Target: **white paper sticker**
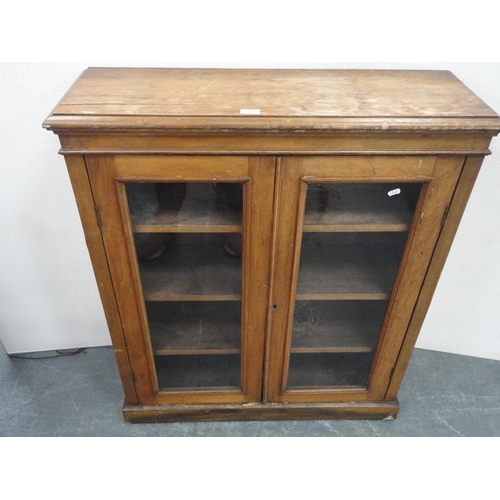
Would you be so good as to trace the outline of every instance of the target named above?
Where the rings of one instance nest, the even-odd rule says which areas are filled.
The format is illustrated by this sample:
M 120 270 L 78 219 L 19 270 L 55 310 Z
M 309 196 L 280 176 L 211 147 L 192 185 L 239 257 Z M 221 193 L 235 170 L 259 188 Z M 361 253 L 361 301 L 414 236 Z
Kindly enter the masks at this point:
M 259 109 L 241 109 L 240 112 L 240 114 L 247 115 L 259 115 L 261 114 L 261 110 Z
M 401 189 L 397 188 L 397 189 L 392 190 L 388 192 L 388 196 L 391 197 L 397 195 L 399 195 L 401 193 Z

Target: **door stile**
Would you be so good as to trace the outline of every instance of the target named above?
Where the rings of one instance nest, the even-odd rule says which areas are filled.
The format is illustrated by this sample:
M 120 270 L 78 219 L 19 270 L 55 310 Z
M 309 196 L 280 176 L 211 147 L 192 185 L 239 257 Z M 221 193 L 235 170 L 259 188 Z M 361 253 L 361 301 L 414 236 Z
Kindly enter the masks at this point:
M 267 341 L 266 371 L 266 401 L 273 402 L 281 402 L 283 393 L 287 350 L 288 325 L 290 314 L 290 306 L 293 300 L 294 277 L 293 273 L 297 231 L 297 220 L 299 205 L 302 170 L 302 162 L 300 158 L 280 159 L 277 166 L 276 183 L 276 196 L 274 228 L 275 247 L 273 253 L 274 266 L 273 270 L 270 309 L 270 319 L 269 337 Z
M 274 340 L 273 327 L 277 306 L 274 296 L 277 242 L 277 236 L 280 219 L 280 202 L 281 186 L 283 178 L 282 171 L 283 157 L 275 157 L 273 204 L 271 227 L 269 274 L 269 287 L 267 297 L 267 310 L 266 325 L 265 329 L 266 333 L 265 344 L 263 369 L 262 402 L 267 404 L 270 400 L 270 393 L 273 389 L 273 376 L 276 377 L 277 373 L 273 370 L 274 362 L 270 362 L 273 358 L 276 348 Z
M 86 240 L 98 286 L 99 291 L 111 337 L 127 404 L 137 404 L 138 400 L 132 374 L 126 341 L 124 335 L 108 265 L 101 229 L 96 218 L 95 203 L 85 162 L 85 158 L 80 156 L 66 156 L 65 159 L 83 226 Z
M 293 255 L 292 280 L 290 288 L 290 293 L 288 313 L 286 327 L 285 354 L 290 353 L 292 338 L 291 330 L 293 325 L 295 305 L 295 300 L 297 293 L 297 288 L 300 260 L 302 245 L 302 230 L 304 218 L 304 210 L 302 209 L 305 205 L 308 184 L 304 180 L 303 174 L 301 176 L 300 183 L 297 215 L 296 222 L 296 229 L 294 237 L 295 245 Z M 281 385 L 281 391 L 285 393 L 287 384 L 290 356 L 286 354 L 284 360 L 283 373 Z
M 396 363 L 394 372 L 391 378 L 389 387 L 385 396 L 385 401 L 394 401 L 402 381 L 418 336 L 437 285 L 441 273 L 466 206 L 484 159 L 484 156 L 468 156 L 462 169 L 458 183 L 453 195 L 453 200 L 442 229 L 436 246 L 415 308 L 400 352 Z
M 120 206 L 119 193 L 115 179 L 117 175 L 115 161 L 113 156 L 87 156 L 86 161 L 93 194 L 101 216 L 102 225 L 101 229 L 106 250 L 112 278 L 134 376 L 136 389 L 140 402 L 154 403 L 154 395 L 157 391 L 157 385 L 151 361 L 151 348 L 144 333 L 144 319 L 140 312 L 142 308 L 140 302 L 142 295 L 141 288 L 134 277 L 136 273 L 134 262 L 130 255 L 130 243 L 124 228 L 123 218 Z M 131 283 L 132 286 L 119 286 L 123 283 Z
M 391 301 L 391 307 L 376 353 L 369 383 L 379 399 L 384 398 L 394 368 L 424 280 L 429 263 L 431 259 L 442 228 L 442 221 L 447 207 L 450 203 L 464 163 L 465 157 L 440 157 L 436 163 L 434 170 L 434 179 L 429 185 L 415 230 L 406 248 L 406 262 L 401 267 Z
M 242 386 L 250 401 L 256 402 L 261 401 L 263 394 L 263 375 L 265 340 L 268 312 L 267 304 L 270 286 L 270 277 L 273 217 L 274 187 L 272 182 L 275 172 L 275 157 L 249 157 L 249 198 L 245 204 L 248 216 L 244 219 L 250 223 L 245 240 L 246 259 L 244 263 L 245 285 L 243 292 L 243 326 Z

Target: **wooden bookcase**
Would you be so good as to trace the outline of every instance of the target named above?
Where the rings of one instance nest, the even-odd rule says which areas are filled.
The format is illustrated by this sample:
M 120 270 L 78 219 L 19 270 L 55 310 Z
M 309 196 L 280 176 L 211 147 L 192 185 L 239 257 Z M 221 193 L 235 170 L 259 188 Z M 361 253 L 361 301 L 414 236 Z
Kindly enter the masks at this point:
M 135 423 L 184 420 L 265 419 L 395 418 L 398 412 L 397 393 L 463 211 L 491 139 L 500 131 L 500 117 L 447 71 L 204 70 L 92 68 L 83 73 L 43 124 L 59 135 L 83 225 L 125 392 L 124 419 Z

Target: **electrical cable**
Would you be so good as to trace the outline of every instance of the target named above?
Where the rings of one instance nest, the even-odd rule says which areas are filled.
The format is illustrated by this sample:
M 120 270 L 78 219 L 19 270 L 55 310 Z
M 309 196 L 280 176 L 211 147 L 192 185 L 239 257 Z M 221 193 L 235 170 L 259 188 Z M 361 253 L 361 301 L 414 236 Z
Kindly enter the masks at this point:
M 32 360 L 36 360 L 49 359 L 68 356 L 74 356 L 84 352 L 87 348 L 81 348 L 74 351 L 68 352 L 70 351 L 65 351 L 55 350 L 56 355 L 48 356 L 27 356 L 7 353 L 8 357 L 15 359 Z

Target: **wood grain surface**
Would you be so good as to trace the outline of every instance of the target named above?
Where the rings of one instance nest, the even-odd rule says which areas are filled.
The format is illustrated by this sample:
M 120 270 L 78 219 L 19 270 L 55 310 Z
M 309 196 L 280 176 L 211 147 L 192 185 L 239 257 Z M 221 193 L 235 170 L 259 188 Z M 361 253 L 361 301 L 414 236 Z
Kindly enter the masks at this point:
M 352 122 L 351 128 L 387 128 L 392 119 L 426 120 L 429 127 L 440 127 L 439 120 L 445 120 L 447 128 L 470 128 L 469 120 L 481 122 L 483 128 L 500 129 L 498 115 L 466 87 L 452 73 L 444 71 L 304 70 L 240 69 L 90 68 L 85 71 L 60 102 L 43 126 L 54 128 L 73 121 L 73 127 L 136 128 L 199 128 L 198 118 L 224 118 L 224 124 L 205 122 L 202 128 L 239 128 L 282 129 L 298 127 L 313 129 L 318 126 L 318 119 L 325 121 L 332 127 L 346 119 L 357 119 L 359 123 Z

